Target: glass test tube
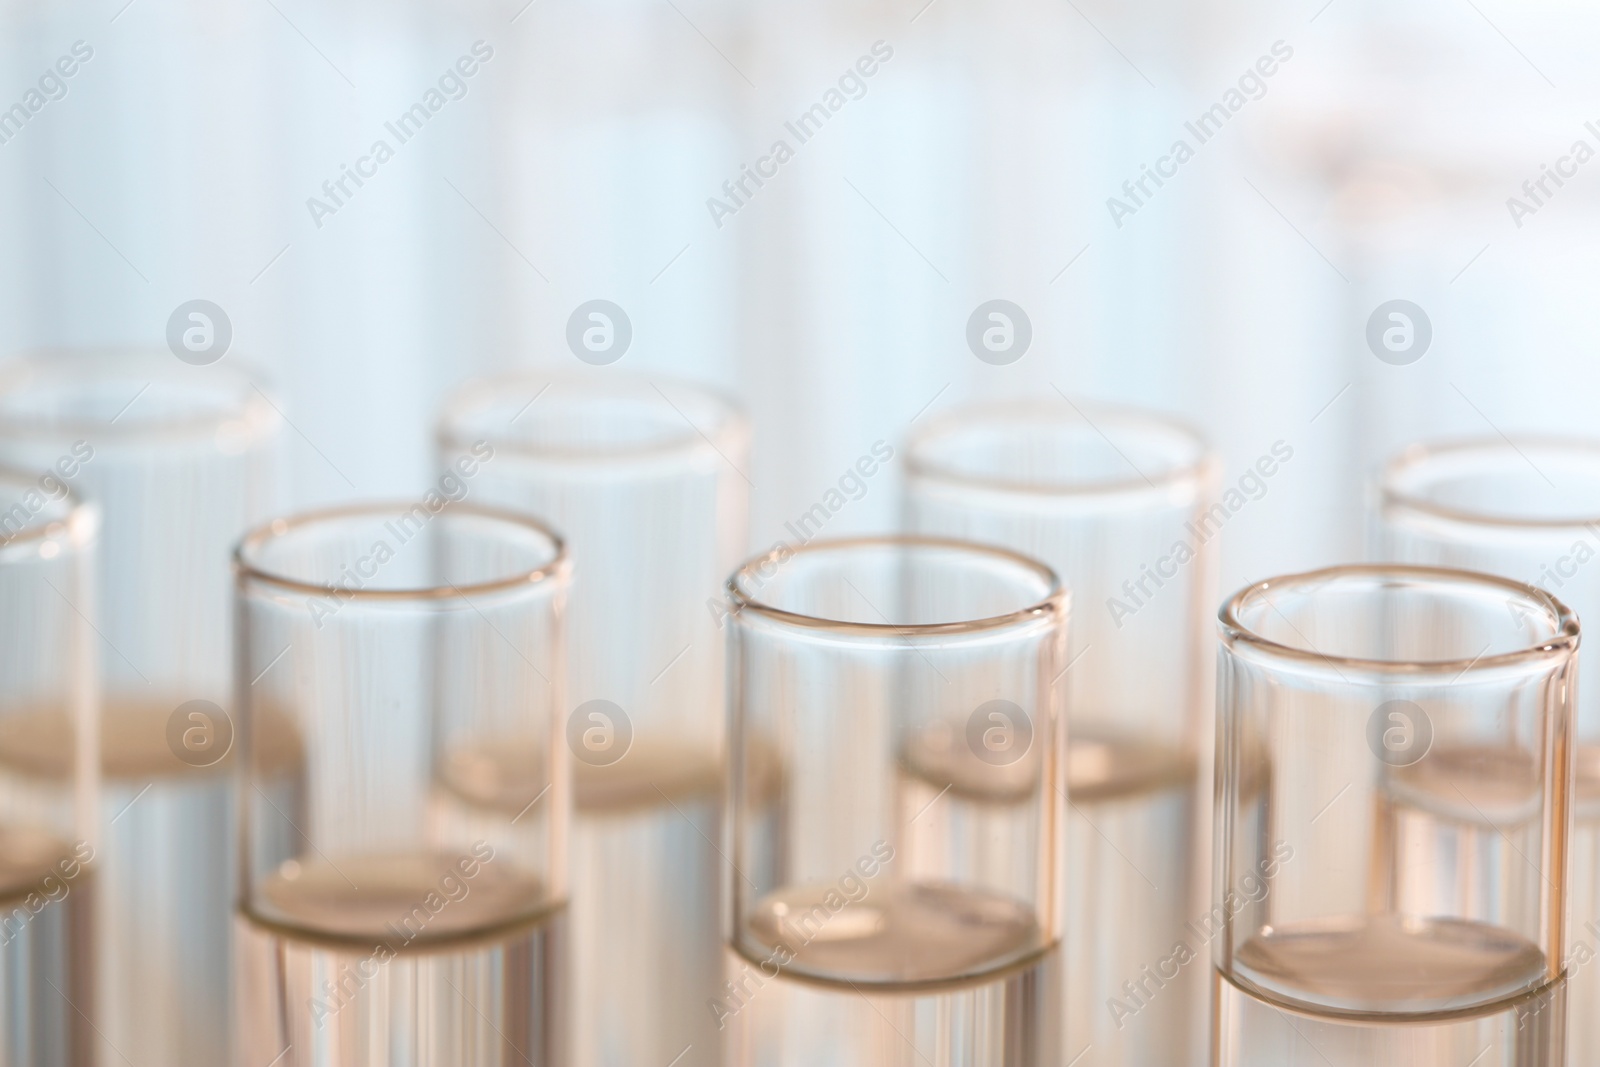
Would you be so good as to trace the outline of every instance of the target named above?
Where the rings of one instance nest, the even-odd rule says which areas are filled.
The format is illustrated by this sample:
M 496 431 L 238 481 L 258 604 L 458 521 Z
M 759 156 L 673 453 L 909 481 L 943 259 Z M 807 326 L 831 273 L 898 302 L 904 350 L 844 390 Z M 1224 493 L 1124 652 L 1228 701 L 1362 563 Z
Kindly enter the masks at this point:
M 734 1065 L 1056 1065 L 1060 1063 L 1059 884 L 1065 839 L 1064 732 L 1054 683 L 1064 660 L 1067 602 L 1054 573 L 1042 564 L 998 548 L 910 537 L 812 542 L 798 549 L 782 548 L 746 563 L 727 583 L 733 618 L 729 641 L 732 862 L 728 966 L 722 990 L 711 1006 Z
M 97 514 L 67 491 L 64 479 L 76 472 L 70 460 L 36 472 L 0 471 L 0 1063 L 46 1067 L 78 1067 L 112 1055 L 95 1038 L 93 910 L 97 810 L 99 669 L 94 624 L 93 570 Z
M 535 520 L 430 495 L 415 504 L 358 505 L 273 521 L 246 536 L 237 550 L 239 788 L 241 809 L 240 1064 L 434 1067 L 560 1063 L 561 971 L 570 782 L 564 741 L 562 620 L 568 566 L 561 540 Z
M 1201 957 L 1205 948 L 1186 923 L 1202 913 L 1204 844 L 1209 833 L 1202 725 L 1209 711 L 1209 615 L 1215 600 L 1216 554 L 1211 543 L 1230 515 L 1215 493 L 1215 463 L 1194 431 L 1153 414 L 1029 402 L 971 407 L 931 421 L 909 442 L 907 524 L 913 530 L 1000 545 L 1043 559 L 1061 575 L 1076 604 L 1067 659 L 1069 843 L 1066 883 L 1068 1053 L 1087 1067 L 1170 1067 L 1199 1061 L 1204 1029 L 1205 968 L 1173 958 L 1179 943 Z M 1252 472 L 1265 492 L 1266 469 Z
M 571 542 L 575 573 L 569 619 L 569 706 L 561 710 L 574 763 L 576 808 L 572 858 L 573 1064 L 591 1067 L 673 1062 L 680 1067 L 710 1067 L 720 1061 L 720 1041 L 707 1006 L 721 978 L 721 799 L 724 776 L 724 659 L 715 592 L 746 551 L 748 504 L 747 421 L 731 404 L 705 391 L 631 378 L 558 378 L 528 372 L 468 384 L 446 406 L 439 431 L 440 465 L 448 470 L 477 443 L 493 452 L 461 486 L 463 495 L 547 517 Z
M 192 367 L 166 352 L 41 352 L 0 369 L 0 463 L 27 471 L 72 471 L 61 479 L 101 512 L 96 603 L 103 688 L 101 822 L 96 894 L 100 977 L 100 1028 L 113 1061 L 123 1055 L 136 1063 L 222 1063 L 227 1056 L 234 827 L 227 746 L 218 746 L 230 701 L 229 550 L 240 534 L 273 507 L 279 413 L 233 362 Z
M 1484 570 L 1536 586 L 1560 598 L 1582 619 L 1600 619 L 1600 567 L 1589 563 L 1600 551 L 1600 441 L 1573 439 L 1520 440 L 1514 444 L 1498 437 L 1409 448 L 1391 459 L 1383 471 L 1377 550 L 1387 560 Z M 1600 687 L 1593 684 L 1578 689 L 1573 721 L 1577 752 L 1575 813 L 1568 870 L 1572 952 L 1567 960 L 1569 1000 L 1576 1005 L 1600 1003 L 1600 967 L 1593 964 L 1600 947 Z M 1568 1054 L 1573 1063 L 1600 1062 L 1600 1014 L 1588 1010 L 1569 1013 Z M 1595 677 L 1600 643 L 1578 652 L 1586 676 Z
M 1344 567 L 1268 580 L 1242 590 L 1222 607 L 1218 689 L 1216 879 L 1209 925 L 1215 932 L 1214 1063 L 1222 1067 L 1312 1061 L 1335 1067 L 1444 1067 L 1469 1063 L 1561 1067 L 1564 1029 L 1564 900 L 1574 752 L 1571 719 L 1578 621 L 1562 603 L 1536 587 L 1472 572 L 1389 565 Z

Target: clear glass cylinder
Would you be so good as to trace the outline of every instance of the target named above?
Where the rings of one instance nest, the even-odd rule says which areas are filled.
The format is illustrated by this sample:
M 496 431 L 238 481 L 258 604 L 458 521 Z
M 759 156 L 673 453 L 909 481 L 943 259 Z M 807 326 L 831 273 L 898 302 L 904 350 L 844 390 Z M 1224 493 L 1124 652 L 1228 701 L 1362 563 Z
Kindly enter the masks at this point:
M 288 1052 L 285 1063 L 418 1064 L 500 1064 L 512 1048 L 541 1062 L 561 1062 L 550 1002 L 560 984 L 556 920 L 565 901 L 570 774 L 564 738 L 563 613 L 569 566 L 561 539 L 530 518 L 437 497 L 413 503 L 358 505 L 274 521 L 247 536 L 236 551 L 239 633 L 236 679 L 240 754 L 243 1047 L 246 1060 Z M 272 737 L 293 738 L 286 752 Z
M 0 368 L 0 461 L 24 470 L 45 469 L 63 459 L 76 460 L 70 486 L 102 512 L 100 627 L 108 644 L 103 664 L 108 716 L 135 715 L 126 705 L 135 702 L 159 705 L 151 716 L 161 719 L 183 700 L 204 699 L 226 704 L 230 695 L 230 552 L 241 533 L 270 514 L 278 498 L 276 447 L 282 417 L 248 372 L 230 363 L 191 367 L 165 352 L 63 351 L 38 353 Z
M 275 507 L 281 416 L 247 372 L 232 361 L 203 366 L 187 365 L 170 352 L 40 351 L 0 368 L 0 463 L 28 471 L 51 471 L 101 512 L 95 622 L 103 680 L 101 836 L 97 899 L 100 939 L 100 1025 L 108 1045 L 138 1062 L 223 1062 L 228 1046 L 233 834 L 228 748 L 214 743 L 229 730 L 231 643 L 229 551 L 241 533 Z
M 1466 1063 L 1490 1045 L 1502 1051 L 1492 1062 L 1559 1064 L 1566 933 L 1564 908 L 1574 757 L 1572 707 L 1579 629 L 1571 611 L 1547 592 L 1509 580 L 1466 571 L 1388 565 L 1343 567 L 1264 581 L 1238 592 L 1221 610 L 1218 695 L 1216 871 L 1212 913 L 1202 922 L 1214 946 L 1218 997 L 1214 1035 L 1220 1064 L 1278 1063 L 1297 1015 L 1332 1064 Z
M 712 1011 L 730 1035 L 732 1062 L 858 1062 L 878 1040 L 963 1049 L 952 1062 L 1048 1062 L 1058 1005 L 1002 992 L 1020 970 L 1030 998 L 1060 991 L 1046 976 L 1062 933 L 1058 889 L 1065 834 L 1065 741 L 1057 684 L 1065 650 L 1067 601 L 1054 574 L 1043 564 L 1004 550 L 939 539 L 891 538 L 821 542 L 778 550 L 744 564 L 729 581 L 732 844 L 730 977 Z M 994 1046 L 1004 1011 L 987 1028 L 972 1019 L 1007 1006 L 1031 1025 Z M 874 1030 L 873 1016 L 917 1022 L 913 1037 Z M 901 995 L 865 1015 L 859 1006 L 864 995 Z M 979 1005 L 948 1007 L 964 996 L 978 996 Z M 818 1041 L 845 1044 L 824 1054 Z
M 574 762 L 576 817 L 572 855 L 575 1022 L 571 1062 L 579 1066 L 677 1061 L 679 1067 L 709 1067 L 719 1062 L 719 1040 L 706 1006 L 721 976 L 720 889 L 725 861 L 719 850 L 724 772 L 724 655 L 716 590 L 744 555 L 748 533 L 748 429 L 743 415 L 728 401 L 698 389 L 628 377 L 558 377 L 528 372 L 470 383 L 446 404 L 439 430 L 439 464 L 464 496 L 546 517 L 570 542 L 575 567 L 568 619 L 569 706 L 561 709 Z M 459 465 L 481 455 L 470 478 Z
M 1385 560 L 1473 569 L 1518 580 L 1555 595 L 1581 618 L 1600 619 L 1600 566 L 1591 562 L 1600 551 L 1600 441 L 1577 438 L 1491 438 L 1412 446 L 1391 458 L 1383 470 L 1374 550 Z M 1600 996 L 1600 968 L 1592 965 L 1600 945 L 1600 686 L 1579 687 L 1572 714 L 1577 750 L 1575 822 L 1572 831 L 1568 891 L 1572 944 L 1567 961 L 1570 1000 L 1576 1004 L 1595 1003 Z M 1569 1016 L 1568 1053 L 1574 1063 L 1595 1062 L 1600 1055 L 1600 1016 L 1577 1010 Z M 1600 645 L 1590 644 L 1577 653 L 1586 677 L 1595 675 Z
M 1382 472 L 1375 550 L 1383 560 L 1484 571 L 1535 586 L 1557 596 L 1581 617 L 1600 617 L 1600 567 L 1586 566 L 1600 551 L 1600 441 L 1579 439 L 1506 439 L 1495 437 L 1413 446 L 1392 457 Z M 1579 692 L 1574 711 L 1574 731 L 1580 745 L 1579 794 L 1600 802 L 1600 686 L 1592 692 Z M 1593 664 L 1600 646 L 1582 649 L 1579 659 Z
M 1070 722 L 1068 788 L 1071 803 L 1067 881 L 1069 1047 L 1073 1055 L 1089 1047 L 1104 1063 L 1171 1067 L 1198 1059 L 1203 1023 L 1204 968 L 1170 968 L 1160 998 L 1134 1009 L 1124 988 L 1190 936 L 1183 923 L 1203 909 L 1203 869 L 1208 827 L 1202 812 L 1210 689 L 1209 618 L 1215 599 L 1217 557 L 1214 540 L 1235 513 L 1266 492 L 1278 461 L 1269 453 L 1246 477 L 1247 485 L 1217 496 L 1215 461 L 1198 435 L 1179 423 L 1145 412 L 1032 401 L 967 407 L 933 419 L 913 435 L 907 450 L 907 525 L 915 531 L 1000 545 L 1042 559 L 1060 574 L 1075 603 L 1064 679 Z
M 102 1051 L 95 1035 L 97 1014 L 94 966 L 93 908 L 98 815 L 99 655 L 95 630 L 94 554 L 98 515 L 66 489 L 63 471 L 48 466 L 37 472 L 0 470 L 0 1063 L 60 1067 L 91 1063 Z
M 447 471 L 475 452 L 483 457 L 474 476 L 461 478 L 464 497 L 539 515 L 558 528 L 571 545 L 574 573 L 568 625 L 570 713 L 593 700 L 614 704 L 615 734 L 604 748 L 582 745 L 576 770 L 580 808 L 605 801 L 605 793 L 652 791 L 645 779 L 654 776 L 720 779 L 723 729 L 723 653 L 715 590 L 745 554 L 748 525 L 748 425 L 736 406 L 721 397 L 695 387 L 628 377 L 567 377 L 528 372 L 471 382 L 447 401 L 439 427 L 440 466 Z M 639 800 L 631 795 L 611 798 L 623 803 Z

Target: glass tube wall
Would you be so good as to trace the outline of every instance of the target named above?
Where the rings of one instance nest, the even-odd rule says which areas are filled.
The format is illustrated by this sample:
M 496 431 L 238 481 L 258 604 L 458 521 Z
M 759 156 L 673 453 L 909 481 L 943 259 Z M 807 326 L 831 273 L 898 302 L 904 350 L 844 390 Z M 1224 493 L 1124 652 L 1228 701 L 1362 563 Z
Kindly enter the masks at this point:
M 0 368 L 0 462 L 26 471 L 57 470 L 65 484 L 101 511 L 96 622 L 103 680 L 101 853 L 98 886 L 102 1028 L 107 1044 L 138 1062 L 224 1062 L 228 1041 L 233 834 L 228 748 L 216 746 L 230 705 L 231 614 L 228 553 L 241 533 L 275 507 L 280 416 L 265 394 L 235 362 L 190 366 L 164 351 L 39 352 Z
M 1063 661 L 1067 604 L 1056 577 L 1045 565 L 1000 549 L 935 539 L 905 538 L 818 542 L 752 559 L 730 579 L 732 873 L 730 977 L 716 1006 L 733 1062 L 859 1062 L 884 1041 L 906 1054 L 954 1048 L 954 1063 L 1045 1063 L 1059 1049 L 1057 984 L 1051 977 L 1061 930 L 1058 890 L 1064 843 L 1064 737 L 1055 681 Z
M 913 530 L 1001 545 L 1046 561 L 1061 575 L 1076 604 L 1064 677 L 1070 719 L 1067 986 L 1071 1054 L 1092 1049 L 1087 1063 L 1166 1067 L 1199 1060 L 1204 968 L 1181 965 L 1172 956 L 1178 942 L 1203 952 L 1185 923 L 1201 912 L 1204 843 L 1210 830 L 1199 801 L 1206 794 L 1206 720 L 1210 694 L 1209 615 L 1214 605 L 1217 558 L 1214 540 L 1247 499 L 1264 495 L 1280 458 L 1268 454 L 1229 495 L 1217 495 L 1215 462 L 1193 430 L 1153 414 L 1075 406 L 1065 401 L 998 404 L 961 409 L 931 421 L 912 437 L 908 452 L 907 525 Z
M 272 522 L 248 535 L 237 550 L 238 612 L 239 789 L 243 813 L 241 861 L 243 1056 L 248 1060 L 287 1053 L 288 1064 L 501 1064 L 515 1051 L 540 1063 L 559 1062 L 560 910 L 565 902 L 570 783 L 565 739 L 562 622 L 569 569 L 561 539 L 532 519 L 464 503 L 448 504 L 443 496 L 410 504 L 353 506 Z
M 655 1063 L 710 1067 L 720 1061 L 715 1021 L 706 1008 L 720 978 L 721 810 L 725 772 L 723 647 L 720 584 L 744 555 L 748 533 L 748 426 L 742 413 L 722 397 L 684 385 L 611 375 L 555 378 L 532 372 L 469 383 L 447 403 L 439 429 L 439 466 L 459 477 L 461 457 L 484 456 L 472 478 L 458 478 L 462 495 L 547 518 L 572 544 L 574 572 L 569 624 L 570 702 L 562 711 L 574 760 L 576 817 L 573 847 L 574 1064 Z
M 1563 604 L 1535 587 L 1471 572 L 1392 565 L 1343 567 L 1264 581 L 1239 592 L 1222 607 L 1218 695 L 1216 877 L 1212 914 L 1217 1000 L 1213 1037 L 1218 1065 L 1283 1062 L 1290 1048 L 1306 1042 L 1332 1064 L 1467 1062 L 1490 1047 L 1501 1050 L 1492 1062 L 1560 1064 L 1564 997 L 1565 887 L 1574 752 L 1571 717 L 1579 623 Z
M 96 881 L 99 677 L 93 570 L 97 514 L 68 491 L 65 480 L 76 470 L 70 458 L 61 466 L 32 471 L 0 471 L 0 1062 L 51 1067 L 76 1067 L 108 1053 L 94 1034 L 97 1015 L 94 973 L 93 901 Z
M 1600 566 L 1591 562 L 1600 551 L 1600 441 L 1571 438 L 1520 439 L 1513 442 L 1496 437 L 1412 446 L 1392 458 L 1383 471 L 1375 550 L 1382 559 L 1480 570 L 1525 582 L 1556 595 L 1582 619 L 1600 619 Z M 1576 809 L 1571 841 L 1569 894 L 1573 948 L 1568 962 L 1570 1002 L 1593 1005 L 1600 996 L 1600 967 L 1589 965 L 1600 944 L 1600 686 L 1591 681 L 1577 689 L 1573 728 L 1577 743 Z M 1570 1013 L 1568 1055 L 1574 1063 L 1594 1062 L 1600 1055 L 1600 1016 L 1587 1010 Z M 1595 678 L 1600 643 L 1587 642 L 1578 655 L 1586 678 Z

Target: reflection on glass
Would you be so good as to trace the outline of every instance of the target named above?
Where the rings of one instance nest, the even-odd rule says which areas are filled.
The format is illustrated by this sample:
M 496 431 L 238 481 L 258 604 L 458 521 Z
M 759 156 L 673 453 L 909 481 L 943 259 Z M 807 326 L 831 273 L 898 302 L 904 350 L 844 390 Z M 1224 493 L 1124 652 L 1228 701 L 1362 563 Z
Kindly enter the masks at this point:
M 1052 571 L 1024 556 L 963 542 L 906 538 L 811 543 L 750 560 L 729 581 L 733 863 L 729 954 L 723 991 L 712 1006 L 732 1061 L 795 1065 L 909 1063 L 925 1058 L 977 1065 L 1056 1063 L 1061 1050 L 1059 880 L 1065 842 L 1064 738 L 1055 685 L 1065 647 L 1066 600 Z
M 531 372 L 469 383 L 447 403 L 439 430 L 439 463 L 461 495 L 541 516 L 572 544 L 574 579 L 569 618 L 569 701 L 563 710 L 566 741 L 574 757 L 576 802 L 570 911 L 575 949 L 573 1063 L 582 1067 L 675 1062 L 680 1067 L 713 1067 L 721 1061 L 715 1021 L 705 1005 L 717 995 L 721 964 L 720 895 L 726 860 L 720 852 L 724 741 L 723 639 L 715 606 L 720 584 L 745 552 L 748 506 L 748 429 L 743 415 L 724 399 L 694 387 L 622 377 L 557 378 Z
M 569 782 L 559 709 L 564 701 L 562 622 L 568 566 L 561 540 L 530 518 L 439 498 L 408 504 L 354 506 L 270 522 L 243 539 L 236 556 L 240 626 L 238 790 L 242 811 L 239 984 L 242 1062 L 373 1065 L 560 1063 Z M 298 774 L 284 775 L 277 731 L 296 737 Z
M 1217 765 L 1216 995 L 1213 1037 L 1220 1065 L 1280 1063 L 1315 1051 L 1333 1067 L 1403 1063 L 1435 1067 L 1471 1061 L 1561 1065 L 1566 997 L 1564 892 L 1572 798 L 1572 690 L 1579 625 L 1565 605 L 1535 587 L 1472 572 L 1393 565 L 1339 568 L 1269 580 L 1241 591 L 1222 608 Z
M 228 554 L 240 534 L 274 507 L 276 449 L 281 420 L 271 402 L 235 363 L 189 366 L 167 352 L 41 352 L 0 368 L 0 463 L 52 475 L 99 509 L 102 523 L 94 599 L 103 685 L 101 827 L 97 916 L 100 933 L 99 1023 L 111 1060 L 123 1055 L 138 1063 L 218 1063 L 227 1057 L 230 1010 L 230 943 L 234 823 L 229 784 L 231 623 Z M 29 759 L 45 767 L 65 760 L 69 736 L 42 723 L 28 731 Z M 272 741 L 285 760 L 295 759 L 292 737 Z
M 1067 1003 L 1069 1056 L 1083 1055 L 1079 1067 L 1169 1067 L 1198 1062 L 1205 968 L 1189 964 L 1207 951 L 1204 942 L 1186 923 L 1201 914 L 1200 870 L 1208 828 L 1199 820 L 1210 658 L 1204 619 L 1213 606 L 1217 538 L 1230 517 L 1229 498 L 1217 496 L 1215 465 L 1199 437 L 1182 425 L 1148 413 L 1035 401 L 964 408 L 931 420 L 911 439 L 906 519 L 913 530 L 996 544 L 1039 557 L 1060 573 L 1076 604 L 1064 677 L 1070 726 L 1067 774 L 1071 804 L 1067 874 Z M 1269 454 L 1250 476 L 1263 494 L 1276 460 Z

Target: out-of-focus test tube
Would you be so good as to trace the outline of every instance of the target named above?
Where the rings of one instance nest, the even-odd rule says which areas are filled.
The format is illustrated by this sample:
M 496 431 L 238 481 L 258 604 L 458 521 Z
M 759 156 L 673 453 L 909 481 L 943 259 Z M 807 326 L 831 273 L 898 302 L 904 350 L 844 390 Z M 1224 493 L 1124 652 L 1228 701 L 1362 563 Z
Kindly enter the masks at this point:
M 1061 1063 L 1059 882 L 1065 843 L 1064 732 L 1054 684 L 1065 651 L 1066 595 L 1046 565 L 1001 549 L 938 539 L 886 538 L 811 543 L 752 559 L 730 578 L 731 890 L 727 973 L 713 1008 L 734 1065 L 1041 1065 Z
M 1519 6 L 1514 51 L 1479 19 L 1459 20 L 1438 8 L 1362 0 L 1316 22 L 1317 46 L 1298 40 L 1292 80 L 1262 101 L 1259 120 L 1244 132 L 1253 149 L 1240 168 L 1319 251 L 1303 261 L 1315 272 L 1293 285 L 1292 260 L 1275 280 L 1273 305 L 1301 303 L 1297 319 L 1311 328 L 1286 345 L 1297 324 L 1286 322 L 1260 346 L 1271 358 L 1253 378 L 1272 386 L 1269 403 L 1281 403 L 1286 383 L 1318 381 L 1316 434 L 1336 435 L 1307 456 L 1338 455 L 1309 496 L 1317 530 L 1341 531 L 1348 555 L 1361 551 L 1361 514 L 1348 506 L 1374 468 L 1412 440 L 1482 434 L 1488 427 L 1585 434 L 1593 423 L 1591 398 L 1600 383 L 1596 328 L 1584 297 L 1600 276 L 1600 201 L 1589 184 L 1562 175 L 1595 146 L 1585 116 L 1550 104 L 1551 81 L 1568 91 L 1594 78 L 1594 66 L 1576 58 L 1593 52 L 1600 11 L 1558 0 L 1532 0 Z M 1307 253 L 1306 243 L 1288 232 L 1295 253 Z M 1506 358 L 1511 353 L 1538 353 L 1536 360 Z M 1541 76 L 1523 61 L 1535 55 Z M 1219 271 L 1237 289 L 1237 276 Z
M 0 1063 L 10 1067 L 81 1067 L 111 1053 L 97 1047 L 93 915 L 96 876 L 99 666 L 94 627 L 94 557 L 97 514 L 64 487 L 75 461 L 69 456 L 61 466 L 32 471 L 0 471 Z
M 240 1064 L 455 1067 L 567 1062 L 561 1044 L 569 782 L 563 728 L 563 616 L 568 567 L 561 539 L 532 519 L 429 494 L 414 504 L 359 505 L 273 521 L 248 535 L 237 550 L 240 854 Z
M 709 0 L 684 14 L 646 0 L 587 0 L 508 13 L 491 1 L 426 0 L 433 32 L 470 42 L 477 36 L 496 50 L 457 120 L 429 126 L 431 160 L 459 193 L 430 178 L 452 202 L 419 201 L 420 209 L 439 213 L 425 270 L 448 307 L 429 309 L 428 328 L 443 341 L 447 337 L 474 375 L 510 369 L 510 353 L 554 351 L 572 361 L 564 331 L 600 298 L 611 305 L 619 330 L 605 345 L 632 367 L 730 384 L 742 370 L 737 329 L 745 308 L 739 289 L 741 237 L 708 210 L 708 197 L 724 197 L 723 182 L 738 178 L 744 147 L 737 121 L 759 76 L 746 57 L 751 8 L 731 0 Z M 606 41 L 605 49 L 573 49 L 582 41 Z M 604 354 L 579 348 L 585 358 Z
M 1393 458 L 1383 470 L 1377 550 L 1382 559 L 1486 571 L 1537 586 L 1569 605 L 1581 619 L 1600 619 L 1600 566 L 1590 562 L 1600 553 L 1600 441 L 1577 439 L 1503 439 L 1496 437 L 1411 447 Z M 1567 889 L 1573 946 L 1567 961 L 1569 1001 L 1575 1005 L 1594 1005 L 1600 997 L 1600 968 L 1594 961 L 1600 946 L 1600 690 L 1592 680 L 1578 689 L 1573 728 L 1577 746 L 1576 793 Z M 1594 1063 L 1600 1055 L 1600 1017 L 1593 1011 L 1573 1010 L 1569 1015 L 1568 1056 L 1574 1064 Z M 1587 678 L 1596 676 L 1599 645 L 1591 645 L 1578 653 Z
M 227 1055 L 234 825 L 229 780 L 230 631 L 228 551 L 240 534 L 273 507 L 278 412 L 250 378 L 231 363 L 192 367 L 165 353 L 42 352 L 0 369 L 0 463 L 27 471 L 54 471 L 102 515 L 96 598 L 96 649 L 103 671 L 101 829 L 96 879 L 101 1057 L 138 1063 L 222 1063 Z M 63 734 L 50 742 L 64 749 L 70 743 Z
M 674 1062 L 683 1067 L 709 1067 L 721 1061 L 716 1019 L 707 1007 L 721 978 L 720 893 L 725 861 L 719 852 L 724 771 L 724 661 L 719 586 L 746 551 L 748 432 L 744 417 L 728 402 L 701 390 L 631 378 L 557 378 L 532 372 L 471 383 L 447 405 L 440 427 L 440 462 L 465 496 L 547 517 L 573 545 L 574 579 L 569 628 L 570 705 L 560 711 L 574 758 L 576 809 L 572 871 L 574 1064 L 595 1067 Z M 476 443 L 487 457 L 469 479 L 454 466 Z
M 1043 559 L 1061 575 L 1076 604 L 1064 677 L 1070 721 L 1067 775 L 1071 806 L 1066 890 L 1068 1051 L 1086 1066 L 1167 1067 L 1197 1061 L 1203 1018 L 1205 937 L 1191 925 L 1202 913 L 1201 873 L 1208 828 L 1198 802 L 1205 793 L 1203 724 L 1210 705 L 1209 615 L 1214 601 L 1216 554 L 1211 543 L 1227 519 L 1206 512 L 1214 488 L 1215 466 L 1203 442 L 1188 428 L 1149 414 L 1034 402 L 964 408 L 930 422 L 908 446 L 907 523 L 912 530 L 996 544 Z
M 1573 789 L 1572 703 L 1579 629 L 1569 608 L 1544 591 L 1511 580 L 1459 570 L 1385 565 L 1343 567 L 1263 581 L 1238 592 L 1220 611 L 1215 891 L 1209 922 L 1217 929 L 1213 1062 L 1220 1067 L 1316 1062 L 1335 1067 L 1444 1067 L 1474 1062 L 1561 1067 L 1566 999 L 1564 892 Z

